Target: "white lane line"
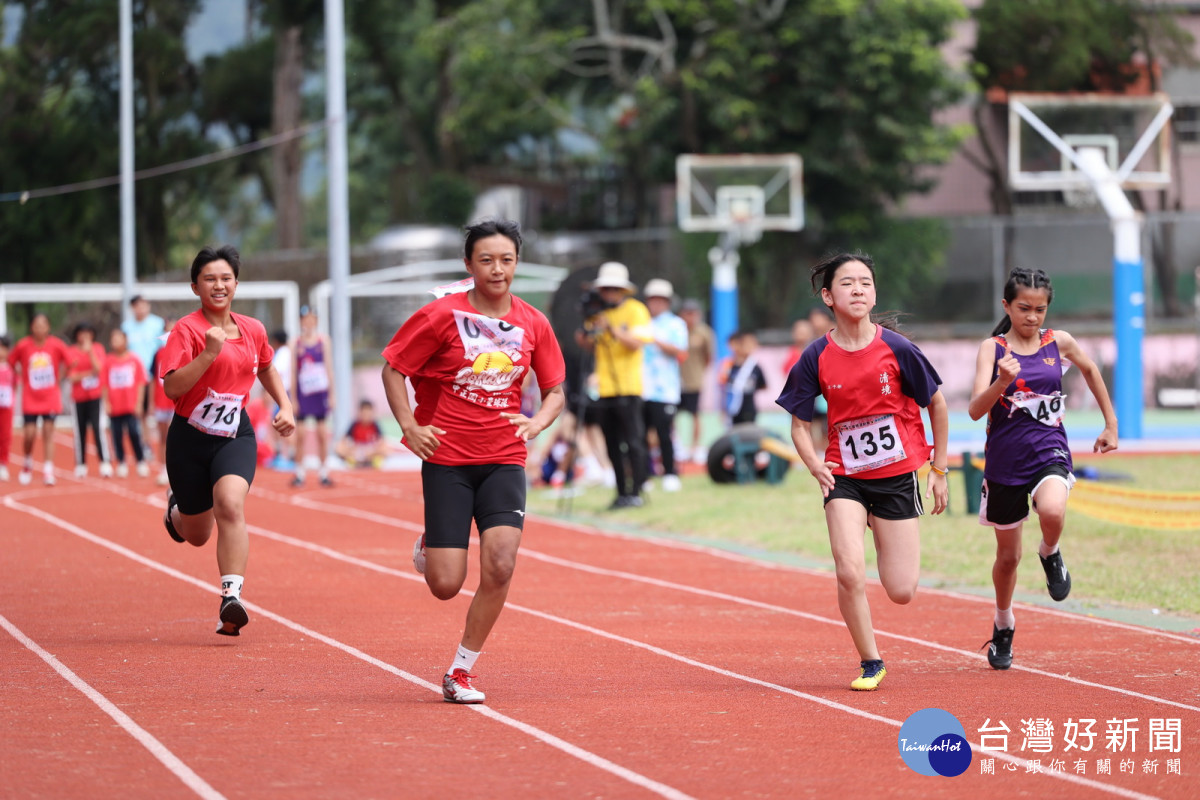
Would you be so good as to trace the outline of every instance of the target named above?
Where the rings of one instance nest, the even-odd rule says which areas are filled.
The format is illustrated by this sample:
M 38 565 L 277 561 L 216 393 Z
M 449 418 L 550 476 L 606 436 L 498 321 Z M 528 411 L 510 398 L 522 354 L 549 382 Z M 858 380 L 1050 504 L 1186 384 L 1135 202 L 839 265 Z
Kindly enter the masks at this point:
M 692 659 L 669 650 L 510 602 L 506 607 L 587 633 L 661 656 L 698 669 L 766 688 L 839 711 L 899 728 L 903 722 L 830 700 Z M 551 746 L 672 800 L 688 800 L 689 796 L 671 787 L 658 783 L 538 729 L 481 705 L 471 705 L 470 709 L 524 732 Z M 5 504 L 43 519 L 76 535 L 146 566 L 214 593 L 216 589 L 201 581 L 42 511 L 22 504 L 6 496 Z M 261 615 L 295 631 L 319 641 L 410 682 L 437 691 L 439 687 L 353 647 L 247 601 L 247 606 Z M 283 543 L 296 543 L 307 549 L 385 574 L 401 575 L 397 570 L 343 554 L 326 547 L 296 540 L 292 537 L 258 528 L 255 532 Z M 1069 773 L 1052 770 L 1038 774 L 1118 796 L 1140 800 L 1155 800 L 1152 796 L 1095 781 Z M 1025 760 L 1004 752 L 988 750 L 988 756 L 1020 766 L 1026 764 Z M 981 742 L 970 741 L 973 750 L 983 751 Z M 462 591 L 463 595 L 474 596 L 471 591 Z
M 224 796 L 205 781 L 155 737 L 135 722 L 103 695 L 25 634 L 0 613 L 0 626 L 25 647 L 39 657 L 69 683 L 111 718 L 179 780 L 199 796 L 208 800 L 224 800 Z
M 481 705 L 469 705 L 469 709 L 495 721 L 513 728 L 555 749 L 669 800 L 692 800 L 691 796 L 672 787 L 654 780 L 526 723 Z M 43 520 L 85 540 L 114 552 L 144 566 L 215 594 L 218 590 L 213 586 L 41 510 L 21 503 L 9 496 L 4 498 L 4 505 Z M 250 602 L 245 602 L 246 606 L 260 615 L 305 636 L 321 642 L 413 684 L 440 694 L 441 687 L 398 668 L 358 649 Z M 128 720 L 123 713 L 109 702 L 110 715 L 115 713 Z M 345 558 L 353 563 L 361 560 Z M 215 792 L 211 797 L 220 798 Z

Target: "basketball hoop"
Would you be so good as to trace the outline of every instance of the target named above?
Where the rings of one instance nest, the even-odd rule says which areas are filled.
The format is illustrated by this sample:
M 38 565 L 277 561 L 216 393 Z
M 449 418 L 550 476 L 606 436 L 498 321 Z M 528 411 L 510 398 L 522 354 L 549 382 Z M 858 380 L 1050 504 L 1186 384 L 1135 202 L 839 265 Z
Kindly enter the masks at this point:
M 1094 209 L 1099 206 L 1099 201 L 1093 189 L 1089 187 L 1078 187 L 1076 188 L 1063 188 L 1061 192 L 1065 205 L 1073 209 L 1080 210 Z
M 723 186 L 717 190 L 717 217 L 726 220 L 725 229 L 735 244 L 753 244 L 761 239 L 765 211 L 764 194 L 761 188 L 756 186 Z

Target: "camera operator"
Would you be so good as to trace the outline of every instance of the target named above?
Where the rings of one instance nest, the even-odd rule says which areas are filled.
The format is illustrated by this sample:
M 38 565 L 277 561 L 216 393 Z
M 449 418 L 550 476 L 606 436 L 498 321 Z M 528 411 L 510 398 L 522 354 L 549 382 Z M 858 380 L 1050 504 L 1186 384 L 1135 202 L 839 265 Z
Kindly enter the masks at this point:
M 580 346 L 594 351 L 599 398 L 595 403 L 613 469 L 618 495 L 610 507 L 614 509 L 642 506 L 641 490 L 648 476 L 648 468 L 642 402 L 643 346 L 652 340 L 650 315 L 646 305 L 632 297 L 637 288 L 630 281 L 627 266 L 616 262 L 607 262 L 601 265 L 592 287 L 599 300 L 589 294 L 583 298 L 586 316 L 583 329 L 576 334 Z

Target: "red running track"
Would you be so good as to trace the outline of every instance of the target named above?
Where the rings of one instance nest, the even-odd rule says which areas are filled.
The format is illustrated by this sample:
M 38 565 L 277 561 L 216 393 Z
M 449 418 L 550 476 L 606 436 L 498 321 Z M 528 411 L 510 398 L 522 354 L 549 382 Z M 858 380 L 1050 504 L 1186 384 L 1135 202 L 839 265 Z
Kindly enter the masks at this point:
M 60 468 L 58 486 L 0 484 L 0 528 L 5 555 L 0 610 L 4 687 L 0 708 L 0 794 L 13 797 L 444 798 L 828 797 L 854 791 L 915 798 L 1118 797 L 1194 798 L 1200 794 L 1200 696 L 1195 639 L 1032 606 L 1020 607 L 1015 666 L 1009 672 L 993 672 L 977 649 L 990 632 L 990 602 L 924 588 L 910 607 L 892 606 L 878 585 L 869 591 L 889 676 L 877 693 L 849 692 L 857 660 L 837 610 L 832 576 L 671 542 L 530 518 L 508 606 L 476 667 L 486 707 L 442 703 L 439 682 L 458 640 L 470 592 L 445 603 L 434 600 L 410 565 L 410 552 L 423 513 L 415 474 L 347 473 L 334 489 L 291 490 L 284 474 L 260 472 L 248 505 L 253 547 L 245 594 L 253 621 L 236 640 L 215 636 L 217 574 L 212 543 L 200 550 L 172 542 L 161 528 L 162 492 L 148 479 L 76 481 Z M 960 720 L 975 753 L 968 771 L 955 778 L 921 776 L 908 768 L 898 753 L 899 727 L 914 711 L 942 707 Z M 1092 750 L 1067 749 L 1065 722 L 1095 718 Z M 1009 726 L 1007 752 L 981 751 L 981 728 L 989 721 Z M 1041 720 L 1054 726 L 1045 748 L 1021 731 Z M 1132 741 L 1108 741 L 1112 728 L 1136 728 Z

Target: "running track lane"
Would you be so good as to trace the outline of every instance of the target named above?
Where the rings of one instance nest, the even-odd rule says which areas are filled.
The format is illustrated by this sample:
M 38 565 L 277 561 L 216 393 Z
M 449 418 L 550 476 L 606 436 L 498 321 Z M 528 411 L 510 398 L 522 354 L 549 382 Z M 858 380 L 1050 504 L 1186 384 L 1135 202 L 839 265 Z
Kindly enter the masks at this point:
M 988 716 L 1001 716 L 994 680 L 1019 676 L 1031 684 L 1006 683 L 1003 694 L 1018 702 L 1031 690 L 1070 706 L 1069 716 L 1126 714 L 1109 691 L 1080 708 L 1081 687 L 1033 673 L 994 674 L 969 654 L 933 648 L 913 629 L 932 616 L 931 632 L 953 639 L 956 624 L 977 641 L 980 604 L 926 594 L 892 626 L 908 635 L 897 644 L 880 637 L 893 671 L 881 692 L 863 696 L 845 691 L 848 638 L 836 617 L 830 579 L 723 557 L 717 554 L 531 524 L 510 606 L 480 664 L 492 708 L 534 724 L 695 796 L 781 796 L 838 787 L 891 785 L 902 795 L 925 796 L 944 782 L 913 775 L 895 757 L 896 726 L 912 710 L 936 704 L 951 708 L 971 730 L 972 717 L 947 701 L 945 687 L 972 678 L 962 692 L 988 701 Z M 266 531 L 255 540 L 248 597 L 344 640 L 362 636 L 366 647 L 417 675 L 438 676 L 460 625 L 465 602 L 438 604 L 404 568 L 412 533 L 362 519 L 374 501 L 370 495 L 344 498 L 352 506 L 353 526 L 330 511 L 255 501 L 252 516 L 333 553 L 366 552 L 371 569 L 292 544 Z M 117 513 L 151 520 L 135 534 L 126 523 L 106 535 L 200 577 L 202 587 L 211 584 L 212 557 L 171 544 L 144 503 Z M 212 611 L 196 611 L 196 587 L 165 586 L 150 593 L 161 610 L 192 609 L 194 617 L 173 621 L 173 629 L 187 628 L 175 646 L 228 654 L 208 632 Z M 1045 786 L 1063 796 L 1094 796 L 1099 789 L 1054 778 L 1022 775 L 975 776 L 970 772 L 946 787 L 997 797 Z M 335 654 L 284 631 L 281 643 L 259 616 L 236 645 L 239 659 L 267 645 L 273 676 L 282 657 L 316 658 L 315 673 Z M 1132 701 L 1184 719 L 1184 777 L 1123 781 L 1117 775 L 1098 788 L 1129 788 L 1175 797 L 1194 775 L 1185 755 L 1195 748 L 1195 713 L 1136 698 Z M 601 573 L 553 562 L 590 545 L 593 563 L 646 576 L 742 597 L 742 603 Z M 579 766 L 573 758 L 564 766 L 539 759 L 530 777 L 502 774 L 499 792 L 507 797 L 537 785 L 538 774 L 564 777 Z M 70 509 L 95 530 L 95 510 L 115 499 L 108 490 Z M 433 694 L 436 723 L 418 735 L 449 734 L 447 710 Z M 420 508 L 383 496 L 383 511 L 417 520 Z M 586 775 L 563 795 L 611 794 Z M 306 690 L 282 700 L 284 716 L 301 713 Z M 385 676 L 391 695 L 412 695 L 389 674 Z M 928 613 L 930 600 L 967 610 Z M 288 684 L 306 687 L 314 678 L 303 672 Z M 338 493 L 314 494 L 325 505 L 336 505 Z M 546 684 L 529 675 L 571 676 Z M 495 766 L 469 772 L 483 782 Z M 288 757 L 285 752 L 262 754 L 263 762 Z M 789 611 L 746 605 L 746 601 L 774 604 Z M 471 751 L 483 743 L 472 725 Z M 866 750 L 875 755 L 867 764 L 854 755 Z M 616 795 L 638 790 L 624 782 Z M 385 772 L 398 770 L 392 757 Z M 398 493 L 387 485 L 378 494 Z

